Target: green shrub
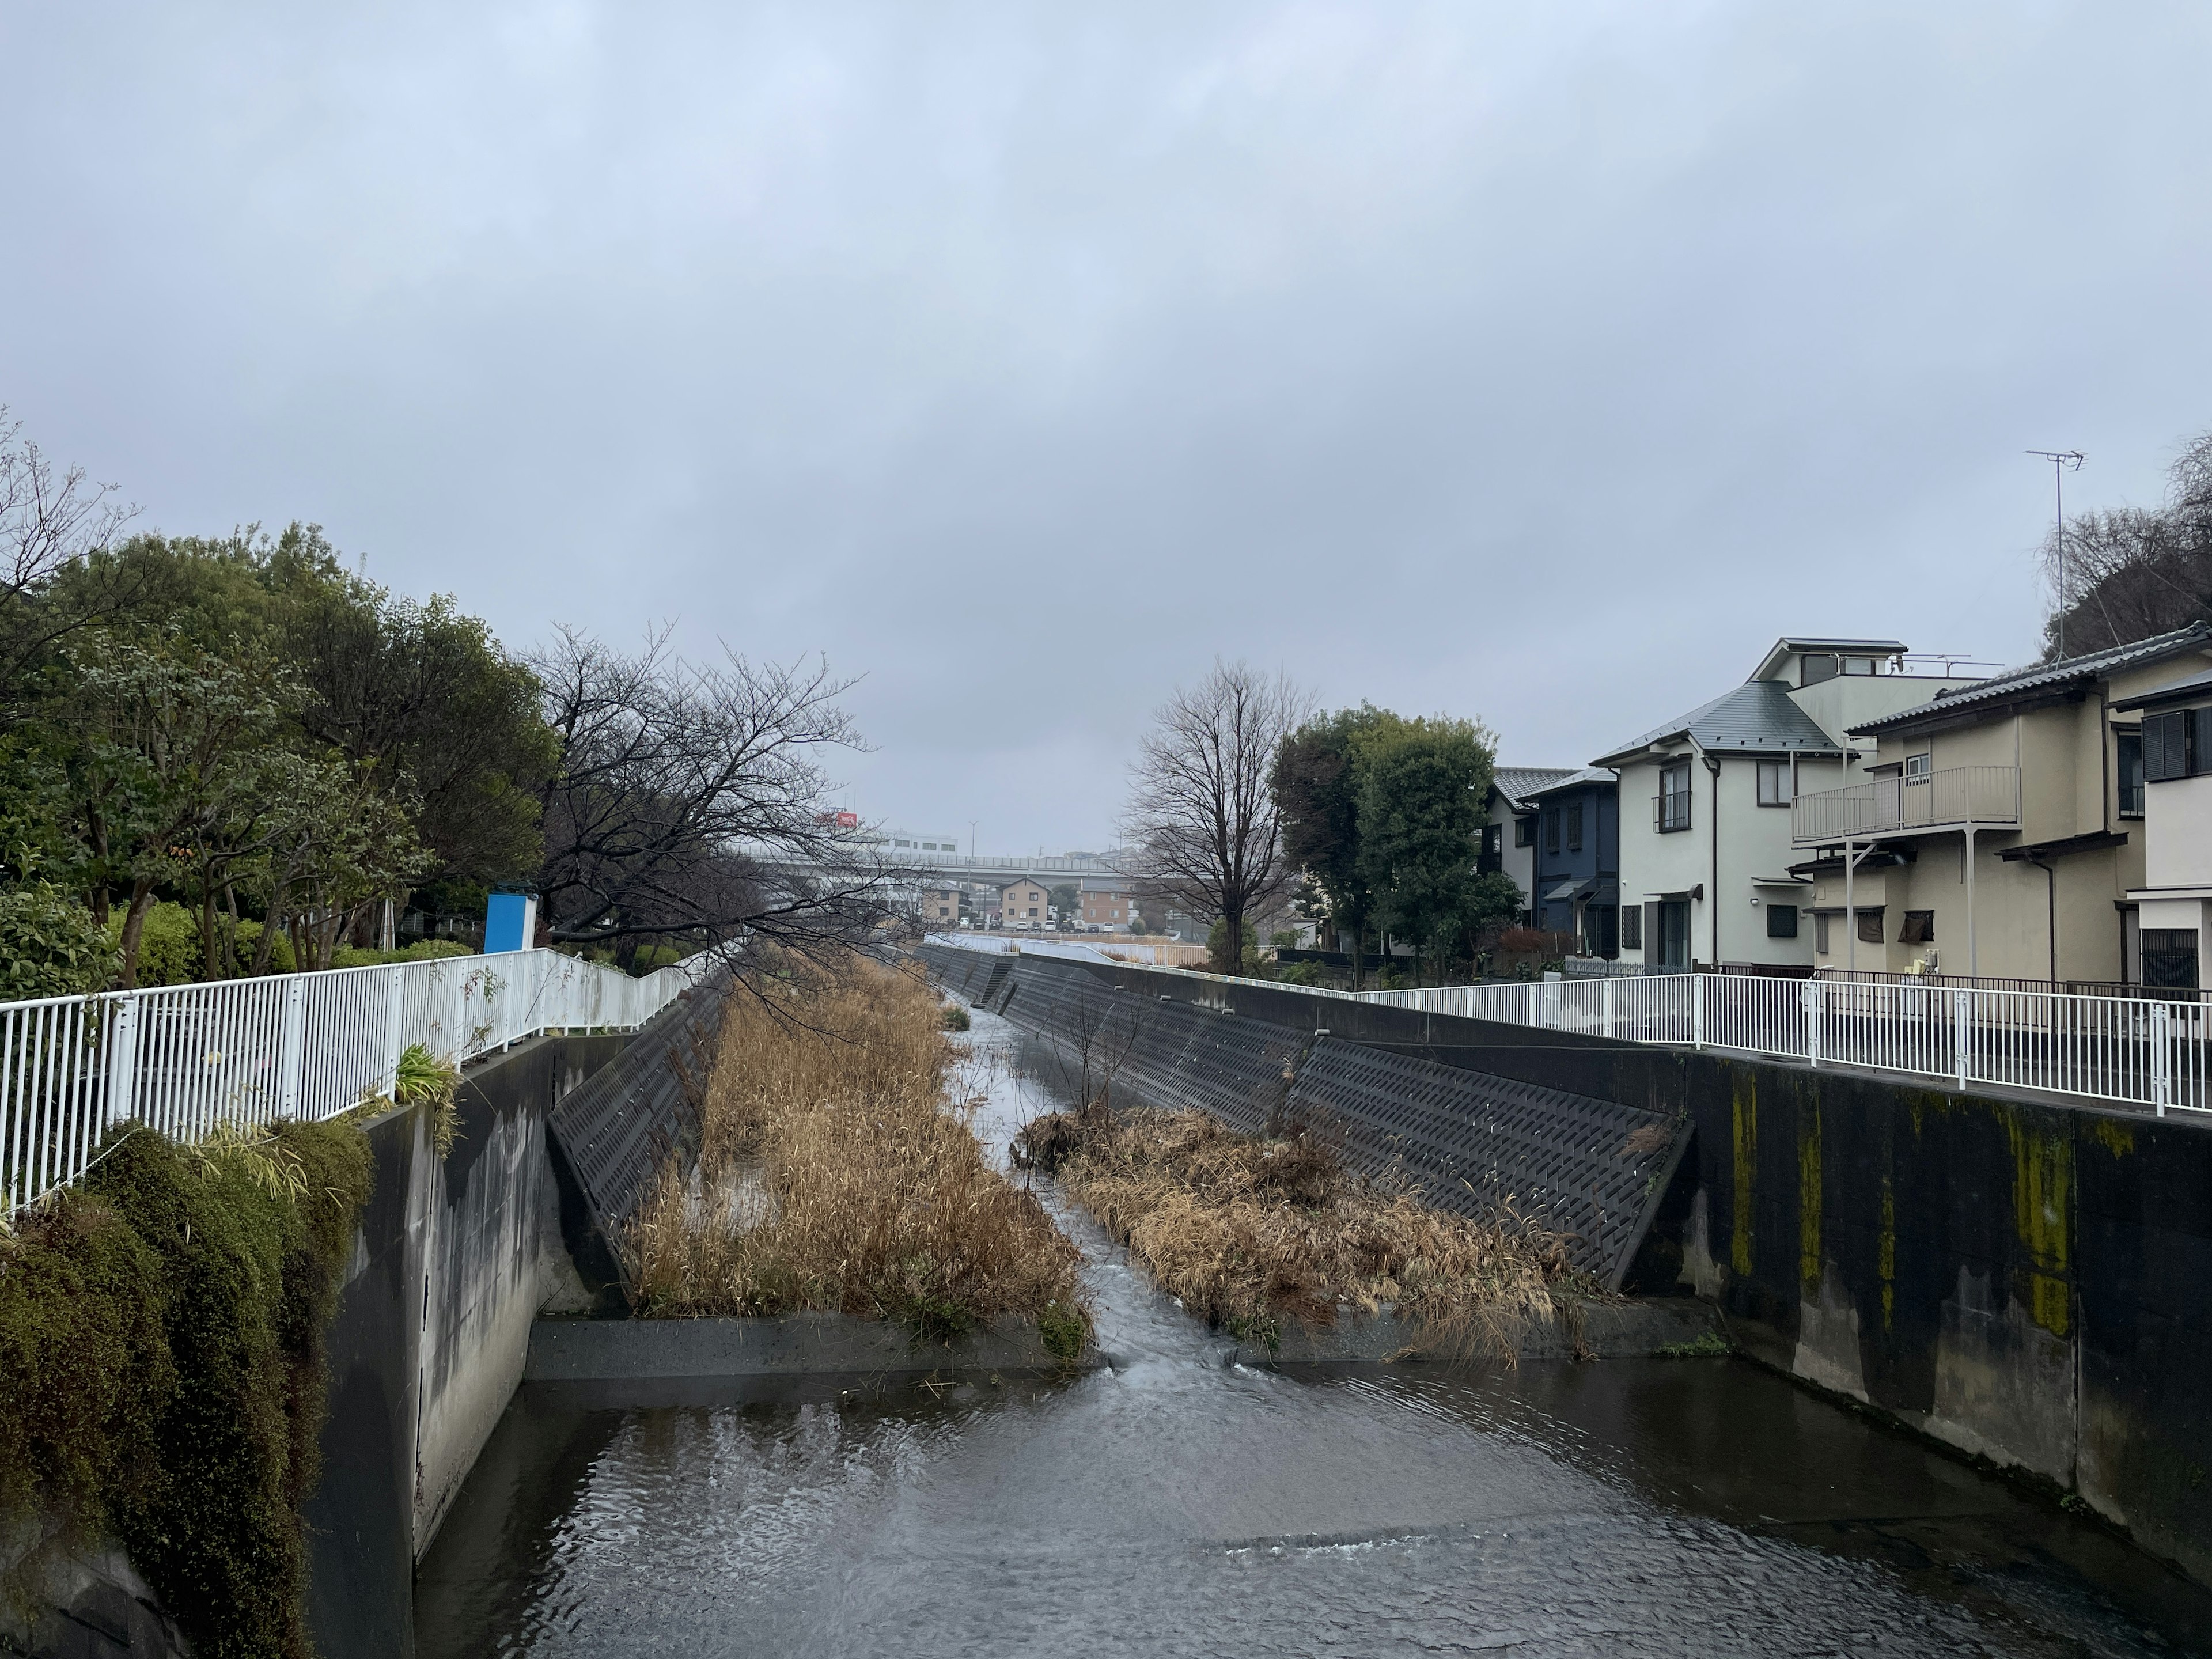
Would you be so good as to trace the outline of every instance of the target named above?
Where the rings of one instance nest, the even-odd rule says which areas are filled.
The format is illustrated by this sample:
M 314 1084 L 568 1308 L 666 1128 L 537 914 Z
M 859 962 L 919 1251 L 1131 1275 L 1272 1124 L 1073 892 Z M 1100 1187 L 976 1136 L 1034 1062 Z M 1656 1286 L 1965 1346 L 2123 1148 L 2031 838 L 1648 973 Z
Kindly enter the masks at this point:
M 234 951 L 240 974 L 251 974 L 264 924 L 252 918 L 242 918 L 237 925 Z M 297 962 L 294 945 L 288 931 L 279 931 L 271 946 L 270 962 L 264 972 L 271 974 L 289 974 L 296 970 Z
M 116 1538 L 192 1644 L 207 1659 L 311 1654 L 303 1612 L 307 1559 L 299 1505 L 315 1480 L 326 1381 L 323 1340 L 373 1169 L 359 1124 L 343 1121 L 224 1135 L 193 1148 L 138 1128 L 112 1142 L 79 1191 L 64 1192 L 0 1243 L 0 1522 L 13 1530 L 46 1513 L 62 1523 L 52 1547 L 81 1547 L 104 1534 Z M 16 1563 L 10 1587 L 20 1604 L 37 1591 L 37 1554 Z
M 141 988 L 189 983 L 200 978 L 201 951 L 197 917 L 182 905 L 167 900 L 154 903 L 145 915 L 140 933 L 136 982 Z M 118 910 L 111 913 L 111 924 L 119 945 L 122 913 Z
M 0 1001 L 82 994 L 105 988 L 114 978 L 118 963 L 112 939 L 86 908 L 43 882 L 0 894 Z
M 471 956 L 477 953 L 471 945 L 460 940 L 447 939 L 423 939 L 401 948 L 393 955 L 393 961 L 411 962 Z

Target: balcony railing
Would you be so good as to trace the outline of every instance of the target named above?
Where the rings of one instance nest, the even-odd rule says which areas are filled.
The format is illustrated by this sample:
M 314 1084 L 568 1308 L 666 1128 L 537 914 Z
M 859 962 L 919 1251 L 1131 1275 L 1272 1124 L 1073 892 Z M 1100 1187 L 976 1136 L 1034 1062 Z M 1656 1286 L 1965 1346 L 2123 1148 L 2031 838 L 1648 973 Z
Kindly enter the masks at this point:
M 1912 777 L 1887 776 L 1859 784 L 1802 795 L 1792 805 L 1792 840 L 1801 846 L 1969 825 L 2016 826 L 2020 821 L 2020 772 L 2016 767 L 1978 765 L 1942 769 Z

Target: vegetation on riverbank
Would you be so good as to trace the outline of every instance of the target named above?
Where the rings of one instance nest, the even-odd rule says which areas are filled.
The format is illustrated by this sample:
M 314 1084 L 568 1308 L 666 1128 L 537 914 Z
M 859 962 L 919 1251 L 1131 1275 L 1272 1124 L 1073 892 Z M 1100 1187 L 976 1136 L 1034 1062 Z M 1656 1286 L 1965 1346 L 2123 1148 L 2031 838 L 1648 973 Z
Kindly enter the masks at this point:
M 1457 1358 L 1485 1355 L 1511 1362 L 1522 1331 L 1559 1316 L 1564 1295 L 1580 1287 L 1558 1237 L 1508 1217 L 1479 1221 L 1426 1207 L 1412 1193 L 1353 1174 L 1323 1136 L 1300 1131 L 1274 1140 L 1237 1133 L 1205 1112 L 1109 1111 L 1097 1105 L 1082 1113 L 1050 1113 L 1027 1125 L 1015 1146 L 1019 1162 L 1059 1178 L 1066 1191 L 1124 1243 L 1159 1286 L 1195 1314 L 1243 1339 L 1273 1345 L 1285 1320 L 1327 1327 L 1345 1311 L 1370 1316 L 1389 1309 L 1415 1330 L 1414 1347 Z
M 304 1619 L 307 1551 L 299 1507 L 315 1480 L 326 1382 L 323 1336 L 373 1174 L 367 1139 L 353 1121 L 225 1133 L 191 1146 L 139 1128 L 121 1136 L 76 1188 L 64 1189 L 0 1233 L 0 1531 L 12 1560 L 6 1589 L 18 1614 L 34 1613 L 50 1562 L 109 1537 L 118 1541 L 198 1655 L 304 1657 L 313 1652 Z
M 1073 1362 L 1090 1337 L 1089 1316 L 1076 1282 L 1079 1253 L 1055 1228 L 1036 1198 L 992 1170 L 950 1087 L 953 1054 L 937 998 L 922 983 L 868 963 L 835 976 L 810 973 L 763 982 L 759 997 L 736 996 L 725 1019 L 702 1107 L 701 1147 L 696 1178 L 672 1160 L 632 1233 L 644 1312 L 655 1316 L 778 1314 L 816 1310 L 902 1322 L 922 1340 L 945 1340 L 1007 1316 L 1035 1321 L 1056 1356 Z

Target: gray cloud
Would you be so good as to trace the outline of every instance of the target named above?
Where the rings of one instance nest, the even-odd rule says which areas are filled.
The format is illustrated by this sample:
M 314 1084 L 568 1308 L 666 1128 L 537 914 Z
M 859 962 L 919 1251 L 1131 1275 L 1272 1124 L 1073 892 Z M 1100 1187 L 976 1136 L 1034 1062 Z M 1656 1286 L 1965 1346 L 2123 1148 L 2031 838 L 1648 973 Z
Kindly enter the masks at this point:
M 2028 563 L 2049 504 L 2025 447 L 2082 447 L 2081 502 L 2150 499 L 2174 441 L 2211 421 L 2205 154 L 2194 120 L 2212 51 L 2200 7 L 1119 6 L 1112 9 L 514 5 L 314 18 L 295 8 L 17 8 L 0 21 L 16 235 L 0 270 L 0 398 L 178 532 L 312 518 L 395 586 L 450 589 L 521 644 L 564 619 L 622 636 L 673 617 L 689 647 L 830 654 L 878 749 L 849 768 L 862 810 L 1015 848 L 1102 841 L 1146 709 L 1218 653 L 1285 665 L 1327 698 L 1481 714 L 1522 763 L 1573 763 L 1739 677 L 1784 629 L 1859 629 L 2004 659 L 2032 650 L 2039 613 Z

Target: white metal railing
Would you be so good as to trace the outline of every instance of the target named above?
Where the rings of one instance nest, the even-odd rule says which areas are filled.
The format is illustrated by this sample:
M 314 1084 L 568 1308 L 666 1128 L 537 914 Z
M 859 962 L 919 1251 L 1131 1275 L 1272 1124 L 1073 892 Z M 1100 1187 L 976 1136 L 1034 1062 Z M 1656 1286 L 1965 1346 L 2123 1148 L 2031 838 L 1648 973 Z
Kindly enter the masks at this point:
M 1709 1048 L 1803 1061 L 1815 1066 L 1842 1065 L 1941 1079 L 1963 1091 L 1978 1084 L 2025 1089 L 2168 1110 L 2212 1111 L 2212 1005 L 2203 1001 L 1923 985 L 1688 973 L 1368 992 L 1284 987 L 1316 998 L 1359 1001 L 1619 1040 Z M 1225 983 L 1224 975 L 1165 967 L 1154 970 Z M 971 949 L 992 948 L 963 935 L 934 940 Z
M 1995 1085 L 2148 1106 L 2157 1109 L 2212 1110 L 2207 1049 L 2212 1047 L 2212 1006 L 2201 1001 L 1726 975 L 1683 974 L 1361 994 L 1372 1002 L 1629 1041 L 1680 1043 L 1802 1060 L 1814 1066 L 1845 1065 L 1944 1079 L 1959 1088 Z
M 1888 775 L 1840 788 L 1814 792 L 1797 797 L 1791 805 L 1791 836 L 1796 844 L 1808 845 L 1899 831 L 1957 825 L 2016 825 L 2020 820 L 2020 772 L 2017 767 L 1977 765 L 1942 769 L 1913 776 Z
M 9 1212 L 82 1175 L 109 1127 L 135 1120 L 173 1136 L 195 1139 L 223 1122 L 249 1127 L 281 1118 L 326 1119 L 392 1087 L 400 1052 L 416 1042 L 456 1064 L 545 1030 L 641 1026 L 693 981 L 690 967 L 680 963 L 641 978 L 550 951 L 531 951 L 0 1004 L 0 1208 Z

